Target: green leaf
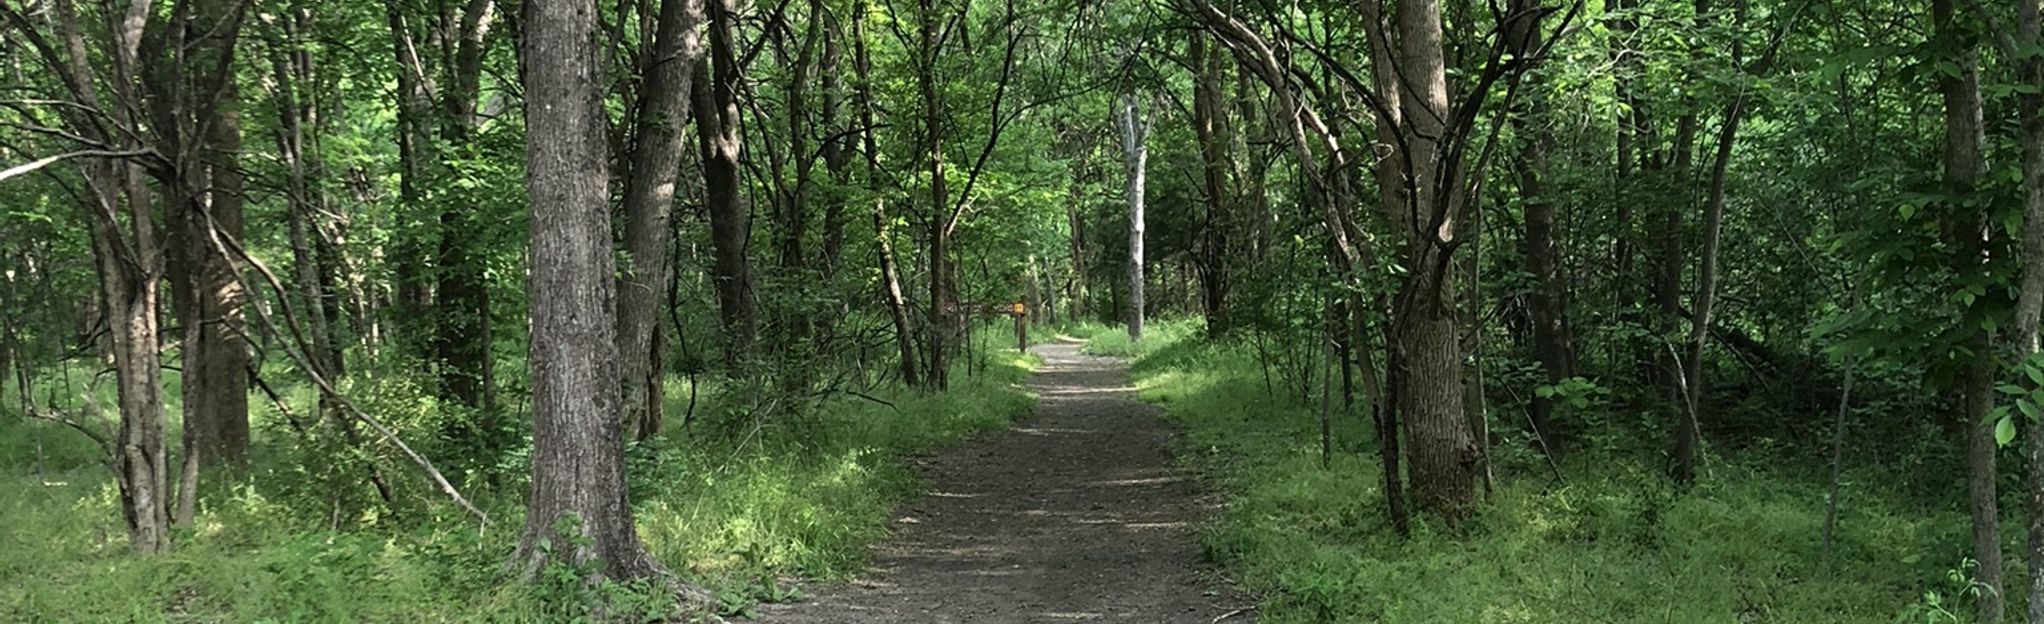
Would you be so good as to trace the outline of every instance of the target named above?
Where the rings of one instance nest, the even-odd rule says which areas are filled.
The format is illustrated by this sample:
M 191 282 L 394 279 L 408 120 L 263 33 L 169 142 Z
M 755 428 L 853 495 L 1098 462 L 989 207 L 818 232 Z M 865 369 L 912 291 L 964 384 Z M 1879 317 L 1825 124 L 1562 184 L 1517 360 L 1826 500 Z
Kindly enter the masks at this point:
M 1998 446 L 2006 446 L 2015 438 L 2016 430 L 2013 419 L 2007 418 L 2003 418 L 1998 421 L 1995 427 L 1994 433 Z

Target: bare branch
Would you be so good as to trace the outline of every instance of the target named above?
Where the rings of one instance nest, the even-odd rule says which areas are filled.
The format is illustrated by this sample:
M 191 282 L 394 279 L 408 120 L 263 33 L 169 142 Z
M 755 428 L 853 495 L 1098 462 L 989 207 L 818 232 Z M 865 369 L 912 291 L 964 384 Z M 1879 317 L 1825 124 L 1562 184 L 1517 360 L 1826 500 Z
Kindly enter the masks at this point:
M 50 165 L 69 159 L 94 157 L 101 158 L 129 158 L 150 155 L 150 150 L 80 150 L 47 157 L 0 171 L 0 181 L 39 170 Z

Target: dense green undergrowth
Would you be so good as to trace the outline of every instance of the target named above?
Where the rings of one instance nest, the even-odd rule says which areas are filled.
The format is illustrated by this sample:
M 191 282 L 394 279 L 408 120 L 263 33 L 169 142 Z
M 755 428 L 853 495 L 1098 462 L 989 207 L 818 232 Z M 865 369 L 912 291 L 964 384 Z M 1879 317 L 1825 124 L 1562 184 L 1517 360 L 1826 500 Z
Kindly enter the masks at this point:
M 1706 480 L 1690 493 L 1674 492 L 1651 459 L 1584 450 L 1559 466 L 1565 482 L 1557 483 L 1544 463 L 1528 449 L 1499 447 L 1495 487 L 1477 518 L 1456 530 L 1420 519 L 1410 540 L 1395 536 L 1385 513 L 1374 436 L 1359 416 L 1337 413 L 1333 465 L 1321 468 L 1317 407 L 1271 392 L 1251 346 L 1178 339 L 1196 334 L 1197 324 L 1165 322 L 1136 344 L 1118 329 L 1074 328 L 1074 334 L 1091 334 L 1093 352 L 1139 355 L 1132 372 L 1144 398 L 1160 404 L 1185 427 L 1181 455 L 1229 497 L 1228 510 L 1203 533 L 1209 555 L 1234 567 L 1232 576 L 1261 599 L 1260 621 L 1275 624 L 1302 622 L 1490 623 L 1641 622 L 1680 624 L 1707 622 L 1961 622 L 1970 610 L 1960 576 L 1967 544 L 1962 512 L 1895 498 L 1876 474 L 1847 474 L 1835 552 L 1827 565 L 1820 550 L 1825 497 L 1822 468 L 1793 472 L 1734 457 L 1715 457 Z
M 495 517 L 487 529 L 435 501 L 419 501 L 402 517 L 335 516 L 308 487 L 301 455 L 256 456 L 252 472 L 231 484 L 211 483 L 195 526 L 178 534 L 173 552 L 147 557 L 130 554 L 115 504 L 116 490 L 105 470 L 93 463 L 95 450 L 75 433 L 0 411 L 0 471 L 0 622 L 558 622 L 588 614 L 587 596 L 560 596 L 558 587 L 507 581 L 503 567 L 521 526 L 523 483 L 469 483 L 469 493 Z M 639 531 L 653 555 L 684 579 L 709 587 L 737 614 L 758 601 L 794 599 L 789 579 L 836 579 L 863 567 L 868 544 L 885 534 L 889 510 L 918 487 L 900 458 L 1004 426 L 1027 411 L 1032 400 L 1016 386 L 1032 362 L 1011 349 L 988 349 L 956 369 L 951 391 L 941 394 L 894 390 L 825 395 L 816 409 L 799 416 L 777 416 L 736 395 L 759 390 L 705 384 L 696 413 L 725 414 L 723 422 L 681 423 L 689 401 L 685 383 L 670 384 L 670 434 L 653 444 L 634 445 L 628 452 Z M 417 481 L 409 466 L 393 465 L 385 469 L 396 480 Z M 275 422 L 258 422 L 265 435 L 285 435 Z M 275 421 L 277 414 L 258 408 L 259 420 Z

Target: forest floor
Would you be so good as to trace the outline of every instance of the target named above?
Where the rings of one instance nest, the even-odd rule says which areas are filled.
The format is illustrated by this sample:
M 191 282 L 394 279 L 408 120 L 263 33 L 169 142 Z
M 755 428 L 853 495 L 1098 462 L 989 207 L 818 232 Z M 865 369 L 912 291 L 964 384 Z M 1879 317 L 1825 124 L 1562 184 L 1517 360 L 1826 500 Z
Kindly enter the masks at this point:
M 766 621 L 793 624 L 871 622 L 974 623 L 997 624 L 1076 621 L 1235 624 L 1255 619 L 1246 599 L 1236 595 L 1203 556 L 1194 525 L 1210 516 L 1217 501 L 1178 467 L 1168 448 L 1174 431 L 1157 408 L 1137 401 L 1123 360 L 1082 355 L 1077 342 L 1053 342 L 1032 349 L 1045 361 L 1029 384 L 1039 399 L 1034 413 L 1012 429 L 915 461 L 928 489 L 924 497 L 897 510 L 894 536 L 874 547 L 874 568 L 845 585 L 822 588 L 804 602 L 762 608 Z

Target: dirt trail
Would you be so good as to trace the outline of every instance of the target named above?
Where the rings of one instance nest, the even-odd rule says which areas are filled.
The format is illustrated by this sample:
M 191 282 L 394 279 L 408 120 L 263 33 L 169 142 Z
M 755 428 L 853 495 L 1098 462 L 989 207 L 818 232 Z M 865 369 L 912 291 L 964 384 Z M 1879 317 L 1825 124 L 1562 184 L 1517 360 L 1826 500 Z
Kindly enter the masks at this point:
M 1061 342 L 1034 347 L 1046 362 L 1029 384 L 1040 399 L 1033 414 L 1010 431 L 954 448 L 919 463 L 929 488 L 927 496 L 896 511 L 895 535 L 874 549 L 874 569 L 846 586 L 827 588 L 799 604 L 771 606 L 763 611 L 765 621 L 776 623 L 979 623 L 1118 622 L 1210 624 L 1239 624 L 1254 619 L 1202 558 L 1193 525 L 1210 511 L 1211 503 L 1188 477 L 1177 471 L 1166 447 L 1170 433 L 1153 407 L 1135 400 L 1122 360 L 1081 355 L 1075 343 Z

